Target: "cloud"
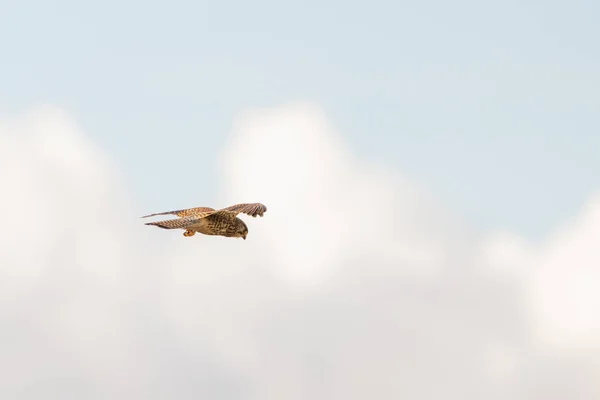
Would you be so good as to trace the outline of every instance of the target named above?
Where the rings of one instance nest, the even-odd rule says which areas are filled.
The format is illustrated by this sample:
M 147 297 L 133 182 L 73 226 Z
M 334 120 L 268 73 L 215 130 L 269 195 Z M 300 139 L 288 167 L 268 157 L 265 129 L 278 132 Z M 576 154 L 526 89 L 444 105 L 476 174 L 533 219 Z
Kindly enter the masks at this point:
M 322 112 L 308 104 L 300 103 L 281 109 L 256 111 L 239 119 L 234 126 L 235 134 L 222 159 L 223 174 L 227 183 L 223 200 L 228 203 L 243 198 L 260 200 L 269 204 L 269 224 L 253 227 L 261 237 L 256 242 L 269 244 L 269 255 L 274 256 L 273 263 L 286 270 L 281 272 L 295 282 L 318 281 L 348 260 L 377 254 L 378 260 L 400 265 L 403 270 L 411 269 L 414 274 L 437 272 L 458 244 L 463 234 L 454 223 L 454 232 L 450 234 L 449 216 L 414 184 L 403 177 L 392 175 L 379 166 L 366 165 L 353 157 L 347 152 L 340 136 L 329 124 Z
M 600 295 L 597 289 L 597 284 L 600 280 L 600 248 L 597 241 L 600 236 L 600 194 L 596 194 L 589 199 L 582 212 L 575 218 L 556 232 L 551 238 L 538 249 L 528 285 L 532 314 L 540 340 L 554 347 L 566 347 L 586 351 L 599 343 L 600 333 L 600 317 L 597 312 L 600 308 Z
M 599 207 L 595 196 L 571 225 L 560 228 L 541 245 L 534 245 L 508 231 L 480 237 L 411 180 L 382 166 L 368 164 L 352 155 L 320 109 L 301 103 L 270 109 L 251 111 L 237 118 L 231 139 L 223 153 L 220 204 L 258 200 L 269 206 L 265 218 L 248 219 L 250 234 L 245 242 L 205 236 L 186 239 L 179 233 L 145 227 L 137 217 L 145 213 L 134 193 L 128 193 L 110 162 L 63 111 L 47 107 L 0 123 L 0 181 L 5 184 L 0 209 L 4 229 L 0 232 L 0 355 L 0 395 L 4 398 L 141 398 L 302 399 L 310 398 L 515 399 L 556 398 L 587 399 L 598 398 L 599 296 L 593 285 L 600 271 L 600 258 L 594 244 L 600 230 Z

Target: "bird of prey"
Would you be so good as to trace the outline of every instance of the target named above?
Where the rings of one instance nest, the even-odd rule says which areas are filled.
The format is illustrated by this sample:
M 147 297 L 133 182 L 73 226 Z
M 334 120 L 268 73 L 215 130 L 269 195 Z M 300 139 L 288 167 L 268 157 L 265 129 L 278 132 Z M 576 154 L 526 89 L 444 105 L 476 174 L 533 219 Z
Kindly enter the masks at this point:
M 241 203 L 217 210 L 209 207 L 198 207 L 157 213 L 146 215 L 140 218 L 145 218 L 160 215 L 175 215 L 181 218 L 147 223 L 144 225 L 151 225 L 166 229 L 185 229 L 183 235 L 186 237 L 194 236 L 196 232 L 207 235 L 212 235 L 228 237 L 240 237 L 245 240 L 248 233 L 248 228 L 244 221 L 236 216 L 240 213 L 244 213 L 253 217 L 262 216 L 267 209 L 262 203 Z

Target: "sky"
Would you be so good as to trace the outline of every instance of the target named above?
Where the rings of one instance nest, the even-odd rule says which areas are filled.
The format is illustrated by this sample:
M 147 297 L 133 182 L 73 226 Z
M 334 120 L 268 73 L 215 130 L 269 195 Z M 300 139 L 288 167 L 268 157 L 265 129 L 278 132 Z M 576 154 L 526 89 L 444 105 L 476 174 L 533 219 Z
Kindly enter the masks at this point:
M 191 399 L 388 399 L 597 399 L 600 395 L 600 296 L 594 283 L 600 280 L 600 206 L 597 108 L 600 104 L 597 5 L 587 2 L 496 2 L 348 3 L 143 3 L 13 2 L 0 4 L 0 183 L 0 220 L 0 397 L 13 399 L 64 398 Z M 217 206 L 257 200 L 269 207 L 263 218 L 243 217 L 250 229 L 247 241 L 197 235 L 191 238 L 143 225 L 140 215 L 192 206 Z
M 127 180 L 149 210 L 213 200 L 217 181 L 216 160 L 228 137 L 234 117 L 247 108 L 274 106 L 301 99 L 321 106 L 343 133 L 354 154 L 405 172 L 481 229 L 513 229 L 537 241 L 584 204 L 587 194 L 597 187 L 600 165 L 597 109 L 600 105 L 600 51 L 596 45 L 598 5 L 591 1 L 499 2 L 454 1 L 398 2 L 371 1 L 367 4 L 336 1 L 288 3 L 270 1 L 240 2 L 210 2 L 174 1 L 169 3 L 109 0 L 95 4 L 61 0 L 54 2 L 4 0 L 0 17 L 0 44 L 3 60 L 0 72 L 0 105 L 5 113 L 20 113 L 42 103 L 59 106 L 71 111 L 85 130 L 120 165 Z M 196 184 L 191 184 L 185 170 L 197 170 Z

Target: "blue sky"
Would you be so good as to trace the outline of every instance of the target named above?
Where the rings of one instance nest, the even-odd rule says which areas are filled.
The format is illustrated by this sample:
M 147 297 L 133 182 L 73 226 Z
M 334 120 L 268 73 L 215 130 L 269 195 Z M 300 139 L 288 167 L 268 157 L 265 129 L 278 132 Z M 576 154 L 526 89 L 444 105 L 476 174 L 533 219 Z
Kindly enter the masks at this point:
M 395 167 L 415 179 L 475 225 L 486 229 L 509 228 L 536 239 L 576 212 L 588 196 L 600 186 L 599 129 L 600 86 L 599 5 L 591 1 L 474 2 L 468 1 L 382 2 L 210 2 L 174 1 L 170 2 L 114 1 L 91 3 L 64 1 L 2 1 L 0 16 L 0 111 L 11 114 L 45 103 L 64 107 L 119 165 L 145 212 L 210 202 L 218 183 L 218 160 L 235 117 L 245 109 L 277 105 L 296 100 L 308 100 L 322 107 L 356 155 Z

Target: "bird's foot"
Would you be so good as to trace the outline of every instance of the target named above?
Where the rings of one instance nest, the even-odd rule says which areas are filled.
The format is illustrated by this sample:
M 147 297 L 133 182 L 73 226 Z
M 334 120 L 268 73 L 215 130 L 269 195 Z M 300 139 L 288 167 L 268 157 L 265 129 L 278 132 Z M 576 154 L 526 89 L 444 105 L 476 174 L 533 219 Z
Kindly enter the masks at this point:
M 195 231 L 191 230 L 187 229 L 189 230 L 187 230 L 182 234 L 186 237 L 190 237 L 195 235 Z

